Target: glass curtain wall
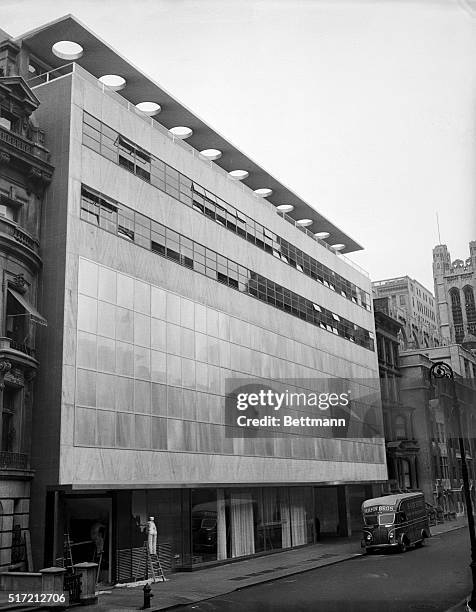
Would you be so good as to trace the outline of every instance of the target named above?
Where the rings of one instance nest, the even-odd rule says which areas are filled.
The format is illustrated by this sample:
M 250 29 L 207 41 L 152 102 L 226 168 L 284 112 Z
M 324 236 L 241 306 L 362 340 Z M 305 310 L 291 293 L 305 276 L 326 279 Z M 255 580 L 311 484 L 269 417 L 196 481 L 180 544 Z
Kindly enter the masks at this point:
M 310 544 L 316 542 L 316 531 L 314 499 L 312 487 L 245 487 L 224 489 L 196 489 L 192 491 L 191 503 L 192 565 L 198 565 L 203 563 L 253 555 L 257 553 L 273 551 Z

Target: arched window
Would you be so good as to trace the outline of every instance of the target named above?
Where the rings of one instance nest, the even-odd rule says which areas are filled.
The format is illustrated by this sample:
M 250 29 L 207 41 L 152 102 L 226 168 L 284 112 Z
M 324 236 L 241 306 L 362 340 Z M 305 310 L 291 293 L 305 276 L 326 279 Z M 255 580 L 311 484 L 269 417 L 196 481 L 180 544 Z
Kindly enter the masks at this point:
M 463 288 L 463 292 L 465 301 L 465 309 L 468 327 L 468 332 L 476 336 L 476 310 L 474 294 L 472 286 L 467 285 Z
M 463 322 L 460 295 L 460 291 L 456 288 L 452 288 L 449 293 L 450 293 L 452 312 L 452 316 L 455 332 L 455 339 L 456 343 L 461 343 L 464 337 Z

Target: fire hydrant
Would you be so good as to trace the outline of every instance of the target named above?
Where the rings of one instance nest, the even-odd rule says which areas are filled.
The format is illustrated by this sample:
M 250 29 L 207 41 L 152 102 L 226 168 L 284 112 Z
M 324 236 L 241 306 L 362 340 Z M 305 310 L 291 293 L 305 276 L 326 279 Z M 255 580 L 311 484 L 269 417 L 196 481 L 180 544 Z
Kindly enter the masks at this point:
M 151 585 L 147 584 L 143 587 L 143 591 L 144 603 L 142 609 L 146 609 L 150 608 L 151 600 L 152 597 L 154 596 L 152 592 Z

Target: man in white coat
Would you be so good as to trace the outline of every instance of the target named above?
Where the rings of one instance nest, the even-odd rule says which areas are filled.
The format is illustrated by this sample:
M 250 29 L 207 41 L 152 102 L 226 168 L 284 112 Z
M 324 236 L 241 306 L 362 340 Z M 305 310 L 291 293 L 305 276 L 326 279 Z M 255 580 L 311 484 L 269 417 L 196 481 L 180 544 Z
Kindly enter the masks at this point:
M 154 517 L 149 517 L 146 528 L 147 538 L 149 553 L 154 555 L 157 554 L 157 529 L 156 525 L 154 521 Z

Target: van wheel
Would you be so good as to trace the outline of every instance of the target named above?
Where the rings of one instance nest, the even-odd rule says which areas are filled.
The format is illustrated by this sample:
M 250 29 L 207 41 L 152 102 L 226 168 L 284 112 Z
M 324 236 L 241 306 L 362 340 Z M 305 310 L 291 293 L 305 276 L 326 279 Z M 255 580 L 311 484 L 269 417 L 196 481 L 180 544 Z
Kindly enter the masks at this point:
M 405 553 L 407 550 L 408 549 L 407 542 L 406 540 L 402 540 L 399 546 L 399 550 L 401 553 Z
M 419 548 L 424 546 L 426 538 L 426 537 L 423 533 L 421 540 L 414 545 Z

